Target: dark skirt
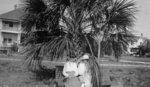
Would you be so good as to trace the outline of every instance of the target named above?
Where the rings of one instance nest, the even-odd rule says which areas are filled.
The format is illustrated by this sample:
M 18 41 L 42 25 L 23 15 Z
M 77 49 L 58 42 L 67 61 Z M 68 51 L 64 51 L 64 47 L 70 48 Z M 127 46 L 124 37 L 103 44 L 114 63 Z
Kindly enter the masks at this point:
M 81 83 L 79 79 L 77 78 L 79 77 L 70 77 L 72 78 L 67 78 L 67 80 L 65 82 L 65 87 L 81 87 Z

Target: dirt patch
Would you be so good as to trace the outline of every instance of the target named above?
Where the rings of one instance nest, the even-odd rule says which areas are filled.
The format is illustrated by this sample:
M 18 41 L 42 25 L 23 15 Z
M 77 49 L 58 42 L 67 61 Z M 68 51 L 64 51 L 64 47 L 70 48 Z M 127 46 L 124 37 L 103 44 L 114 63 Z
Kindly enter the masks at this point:
M 102 71 L 106 70 L 105 71 L 105 72 L 103 72 L 103 78 L 105 78 L 109 76 L 109 80 L 110 80 L 112 85 L 121 85 L 118 87 L 150 87 L 150 68 L 143 68 L 145 67 L 141 68 L 125 67 L 113 67 L 109 66 L 111 67 L 103 67 Z M 105 73 L 107 71 L 109 73 Z

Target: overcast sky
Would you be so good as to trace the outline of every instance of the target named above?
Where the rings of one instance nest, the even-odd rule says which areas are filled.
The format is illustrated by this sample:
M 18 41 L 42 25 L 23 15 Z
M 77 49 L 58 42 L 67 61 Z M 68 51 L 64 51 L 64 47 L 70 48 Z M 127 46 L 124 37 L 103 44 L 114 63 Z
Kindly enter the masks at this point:
M 0 14 L 2 14 L 3 13 L 14 9 L 14 5 L 17 4 L 21 3 L 20 2 L 20 0 L 0 0 Z
M 139 11 L 138 12 L 136 15 L 137 19 L 136 18 L 135 26 L 133 28 L 138 34 L 143 33 L 143 36 L 146 37 L 150 38 L 150 0 L 136 0 L 136 3 Z M 14 9 L 14 5 L 16 4 L 20 4 L 20 0 L 0 0 L 0 14 L 5 13 L 3 12 L 7 12 Z

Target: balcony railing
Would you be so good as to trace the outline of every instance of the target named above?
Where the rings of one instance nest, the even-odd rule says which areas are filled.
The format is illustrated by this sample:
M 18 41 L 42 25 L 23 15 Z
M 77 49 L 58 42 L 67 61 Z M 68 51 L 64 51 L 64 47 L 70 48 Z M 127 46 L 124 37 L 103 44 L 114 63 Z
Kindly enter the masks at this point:
M 10 30 L 19 30 L 19 28 L 17 27 L 12 27 L 7 26 L 3 27 L 3 29 Z
M 4 27 L 1 29 L 0 30 L 2 32 L 15 33 L 21 33 L 21 30 L 17 27 Z

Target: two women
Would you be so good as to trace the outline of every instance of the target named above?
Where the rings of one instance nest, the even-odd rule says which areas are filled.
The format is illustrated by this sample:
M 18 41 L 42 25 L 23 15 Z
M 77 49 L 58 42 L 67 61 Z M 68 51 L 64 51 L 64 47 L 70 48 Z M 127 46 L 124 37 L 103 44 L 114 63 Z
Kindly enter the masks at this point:
M 68 87 L 92 87 L 91 82 L 91 74 L 90 72 L 88 60 L 89 60 L 89 56 L 90 55 L 86 54 L 84 55 L 80 58 L 80 59 L 75 62 L 66 62 L 65 66 L 64 64 L 63 74 L 67 79 L 66 83 L 65 81 L 65 86 Z

